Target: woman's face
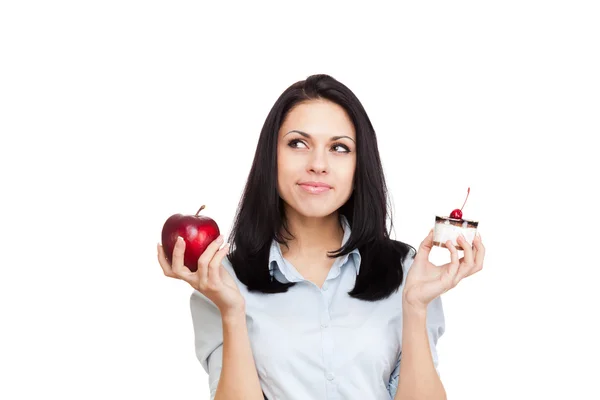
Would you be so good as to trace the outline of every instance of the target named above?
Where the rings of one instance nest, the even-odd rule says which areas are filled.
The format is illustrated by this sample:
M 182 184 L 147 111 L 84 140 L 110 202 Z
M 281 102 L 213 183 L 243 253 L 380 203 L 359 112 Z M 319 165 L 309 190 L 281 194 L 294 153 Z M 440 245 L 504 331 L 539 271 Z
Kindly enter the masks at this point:
M 348 200 L 352 193 L 356 160 L 356 133 L 352 122 L 342 107 L 328 100 L 311 100 L 297 105 L 290 111 L 282 124 L 278 134 L 277 158 L 278 172 L 278 188 L 279 194 L 289 208 L 306 217 L 324 217 L 336 211 Z M 310 184 L 316 182 L 326 185 L 330 188 L 316 188 Z

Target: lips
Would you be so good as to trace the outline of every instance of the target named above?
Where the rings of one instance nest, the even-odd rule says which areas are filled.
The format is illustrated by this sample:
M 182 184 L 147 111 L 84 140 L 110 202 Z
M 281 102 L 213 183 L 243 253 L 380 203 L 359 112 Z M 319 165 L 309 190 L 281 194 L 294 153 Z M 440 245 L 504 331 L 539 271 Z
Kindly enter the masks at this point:
M 309 193 L 314 194 L 319 194 L 327 192 L 333 188 L 329 185 L 321 182 L 303 182 L 298 185 L 304 190 Z
M 309 181 L 305 182 L 300 182 L 299 185 L 311 186 L 316 187 L 323 187 L 331 189 L 332 187 L 329 185 L 323 182 Z

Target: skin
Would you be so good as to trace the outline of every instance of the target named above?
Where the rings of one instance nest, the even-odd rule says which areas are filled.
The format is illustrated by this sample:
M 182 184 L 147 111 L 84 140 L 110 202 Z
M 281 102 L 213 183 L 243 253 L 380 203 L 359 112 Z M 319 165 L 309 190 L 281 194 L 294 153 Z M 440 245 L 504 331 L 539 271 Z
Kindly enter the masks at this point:
M 329 102 L 316 101 L 298 105 L 289 113 L 278 134 L 278 190 L 284 201 L 288 226 L 296 239 L 289 241 L 285 255 L 299 265 L 312 265 L 312 269 L 300 268 L 307 278 L 315 282 L 323 282 L 331 263 L 325 256 L 327 250 L 334 250 L 341 245 L 343 234 L 336 211 L 351 195 L 356 161 L 354 128 L 341 107 Z M 223 239 L 222 235 L 209 245 L 198 261 L 197 272 L 192 272 L 182 264 L 186 242 L 179 240 L 174 249 L 172 265 L 166 260 L 163 247 L 159 244 L 157 249 L 159 262 L 166 276 L 184 280 L 207 297 L 219 308 L 222 318 L 223 340 L 223 363 L 215 398 L 219 400 L 240 398 L 262 400 L 263 396 L 254 361 L 246 323 L 245 301 L 231 275 L 223 268 L 222 261 L 230 247 L 226 244 L 220 249 Z M 333 187 L 328 193 L 317 195 L 307 193 L 297 184 L 303 181 L 325 181 Z M 349 136 L 338 140 L 346 145 L 351 153 L 340 146 L 334 147 L 330 140 L 332 135 Z M 299 142 L 289 148 L 288 143 L 293 137 L 302 138 L 303 142 Z M 312 136 L 308 138 L 296 132 L 287 133 L 294 129 L 304 131 Z
M 463 235 L 459 236 L 457 240 L 464 250 L 464 255 L 459 259 L 459 252 L 449 239 L 446 243 L 447 248 L 450 253 L 451 261 L 441 266 L 434 265 L 428 259 L 433 246 L 433 228 L 420 245 L 406 280 L 403 294 L 405 306 L 416 313 L 424 314 L 429 303 L 434 299 L 451 289 L 457 286 L 461 280 L 482 270 L 485 253 L 485 248 L 479 234 L 473 239 L 473 246 L 469 245 Z
M 356 133 L 352 122 L 341 106 L 326 100 L 311 100 L 297 105 L 290 111 L 279 129 L 277 151 L 278 167 L 277 176 L 279 193 L 283 200 L 289 229 L 295 237 L 282 248 L 282 253 L 305 277 L 320 285 L 324 280 L 333 261 L 327 257 L 327 253 L 340 247 L 344 231 L 339 224 L 337 211 L 352 194 L 356 164 Z M 457 239 L 464 249 L 464 256 L 459 259 L 457 250 L 449 240 L 446 244 L 452 261 L 439 267 L 428 261 L 432 245 L 433 229 L 420 245 L 412 267 L 407 277 L 403 294 L 403 302 L 407 310 L 416 314 L 424 314 L 430 301 L 454 287 L 463 279 L 483 269 L 485 250 L 480 236 L 476 236 L 472 247 L 465 243 L 464 238 Z M 184 280 L 211 299 L 224 314 L 239 314 L 244 308 L 244 300 L 231 276 L 222 268 L 221 263 L 229 248 L 228 244 L 222 247 L 223 236 L 212 242 L 198 261 L 198 269 L 194 274 L 183 265 L 184 242 L 179 240 L 175 247 L 172 266 L 166 259 L 163 248 L 158 244 L 158 259 L 165 276 Z M 298 184 L 306 181 L 320 181 L 331 185 L 332 189 L 325 193 L 317 195 L 305 192 Z M 343 136 L 334 140 L 331 136 Z
M 324 100 L 314 100 L 299 104 L 290 111 L 282 124 L 278 133 L 277 159 L 278 173 L 278 192 L 283 201 L 289 230 L 295 236 L 282 247 L 282 253 L 297 269 L 306 278 L 321 286 L 334 260 L 327 257 L 327 252 L 335 250 L 341 246 L 343 230 L 339 223 L 338 210 L 350 197 L 352 193 L 356 163 L 356 132 L 352 122 L 342 107 L 332 102 Z M 322 194 L 309 193 L 298 184 L 308 181 L 324 182 L 333 188 Z
M 277 158 L 277 187 L 283 201 L 289 230 L 294 236 L 282 249 L 283 254 L 305 278 L 321 287 L 333 262 L 326 253 L 340 247 L 344 231 L 339 223 L 338 210 L 352 194 L 356 164 L 356 134 L 353 124 L 343 109 L 336 104 L 325 100 L 312 100 L 298 105 L 289 112 L 278 133 Z M 450 241 L 445 242 L 452 261 L 438 267 L 428 260 L 433 244 L 433 229 L 421 243 L 405 282 L 402 301 L 403 319 L 402 355 L 399 384 L 395 399 L 417 399 L 440 400 L 446 399 L 446 393 L 433 365 L 426 328 L 427 306 L 431 301 L 454 287 L 463 279 L 482 270 L 485 251 L 480 235 L 475 237 L 472 248 L 462 236 L 457 241 L 465 249 L 463 257 L 459 258 L 458 251 Z M 248 338 L 245 315 L 245 301 L 233 279 L 221 264 L 229 248 L 220 235 L 205 251 L 198 261 L 198 271 L 192 272 L 182 264 L 185 244 L 181 239 L 175 246 L 172 265 L 166 260 L 163 247 L 158 243 L 158 259 L 165 276 L 183 280 L 210 299 L 219 309 L 222 316 L 224 337 L 223 352 L 223 366 L 216 399 L 238 398 L 263 399 Z M 302 189 L 298 184 L 306 181 L 321 181 L 333 188 L 324 194 L 311 194 Z M 334 140 L 331 136 L 345 136 Z M 293 139 L 299 139 L 294 143 L 288 143 Z
M 337 210 L 345 203 L 352 194 L 356 161 L 356 134 L 352 122 L 342 107 L 326 100 L 314 100 L 297 104 L 288 114 L 278 132 L 277 158 L 278 162 L 278 191 L 283 200 L 289 229 L 295 237 L 281 250 L 285 257 L 297 267 L 300 273 L 320 286 L 324 280 L 333 261 L 327 257 L 327 251 L 335 250 L 341 246 L 343 230 L 339 223 Z M 235 319 L 244 312 L 245 303 L 234 280 L 221 264 L 229 248 L 228 243 L 221 247 L 224 239 L 222 235 L 209 245 L 198 261 L 198 271 L 192 272 L 182 264 L 186 243 L 179 239 L 174 250 L 172 264 L 167 261 L 163 248 L 159 243 L 157 249 L 159 262 L 166 276 L 186 281 L 194 288 L 209 298 L 219 309 L 225 319 L 230 316 Z M 316 181 L 328 183 L 333 188 L 326 193 L 316 195 L 307 192 L 297 184 L 307 181 Z M 296 143 L 289 143 L 296 138 Z M 335 139 L 331 136 L 342 136 Z
M 402 357 L 400 363 L 399 385 L 394 400 L 414 399 L 447 400 L 446 391 L 435 369 L 431 355 L 427 331 L 427 306 L 431 301 L 454 287 L 463 279 L 482 270 L 485 251 L 480 235 L 475 237 L 472 248 L 463 236 L 459 237 L 458 242 L 464 250 L 464 256 L 459 259 L 458 251 L 449 239 L 446 243 L 452 261 L 441 266 L 434 265 L 428 259 L 433 246 L 433 228 L 420 245 L 410 270 L 407 276 L 403 292 L 402 311 L 403 324 L 402 335 Z

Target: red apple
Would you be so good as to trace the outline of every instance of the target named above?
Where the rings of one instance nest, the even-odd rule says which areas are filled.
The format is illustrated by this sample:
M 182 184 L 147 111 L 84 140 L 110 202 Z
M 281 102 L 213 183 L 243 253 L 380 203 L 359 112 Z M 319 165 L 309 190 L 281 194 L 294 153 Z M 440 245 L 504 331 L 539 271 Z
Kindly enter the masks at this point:
M 209 244 L 215 240 L 220 235 L 220 231 L 216 222 L 208 216 L 202 216 L 198 214 L 205 208 L 204 204 L 195 215 L 191 215 L 175 214 L 169 217 L 164 224 L 162 231 L 162 243 L 167 260 L 171 263 L 174 247 L 179 235 L 185 240 L 184 265 L 193 272 L 197 271 L 198 265 L 198 260 Z

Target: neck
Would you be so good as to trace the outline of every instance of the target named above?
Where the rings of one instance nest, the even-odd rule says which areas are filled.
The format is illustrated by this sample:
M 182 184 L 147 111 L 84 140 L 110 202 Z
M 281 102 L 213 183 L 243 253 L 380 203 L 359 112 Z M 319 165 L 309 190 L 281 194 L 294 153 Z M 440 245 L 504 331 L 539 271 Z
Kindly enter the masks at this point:
M 344 232 L 339 219 L 339 214 L 337 211 L 325 217 L 306 217 L 288 209 L 286 212 L 287 225 L 289 230 L 295 238 L 286 242 L 287 246 L 282 246 L 281 248 L 283 255 L 291 255 L 298 257 L 314 259 L 327 258 L 327 252 L 336 250 L 341 246 Z

